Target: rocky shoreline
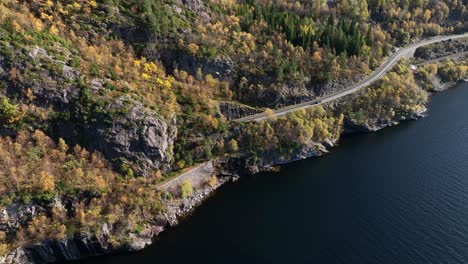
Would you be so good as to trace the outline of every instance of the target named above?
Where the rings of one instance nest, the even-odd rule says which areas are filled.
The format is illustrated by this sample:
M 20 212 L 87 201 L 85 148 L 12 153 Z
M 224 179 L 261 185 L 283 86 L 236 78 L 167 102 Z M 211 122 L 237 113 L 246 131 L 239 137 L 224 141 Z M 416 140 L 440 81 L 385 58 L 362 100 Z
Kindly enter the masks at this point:
M 111 225 L 104 224 L 98 235 L 79 234 L 71 239 L 59 240 L 47 240 L 41 243 L 18 248 L 4 256 L 0 257 L 0 263 L 50 263 L 77 260 L 89 257 L 121 252 L 129 252 L 141 250 L 151 244 L 156 236 L 168 228 L 175 226 L 183 219 L 188 216 L 205 200 L 215 192 L 224 183 L 238 179 L 237 177 L 222 177 L 212 186 L 205 185 L 194 191 L 190 197 L 165 201 L 167 209 L 164 213 L 155 217 L 143 230 L 138 233 L 132 233 L 128 234 L 130 243 L 122 248 L 115 248 L 109 243 L 109 239 L 114 229 Z M 36 215 L 40 212 L 49 209 L 41 205 L 34 203 L 22 206 L 16 205 L 9 206 L 0 213 L 1 226 L 14 226 Z M 50 207 L 59 206 L 61 200 L 57 199 Z

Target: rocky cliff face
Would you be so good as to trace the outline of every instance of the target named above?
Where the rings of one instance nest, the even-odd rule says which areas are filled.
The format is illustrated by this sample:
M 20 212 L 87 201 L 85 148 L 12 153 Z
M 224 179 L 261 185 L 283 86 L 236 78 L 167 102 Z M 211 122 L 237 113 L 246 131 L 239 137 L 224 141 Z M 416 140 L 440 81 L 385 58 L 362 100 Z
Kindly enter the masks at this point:
M 202 0 L 175 0 L 175 4 L 184 6 L 189 10 L 195 14 L 196 14 L 199 19 L 205 23 L 210 21 L 211 19 L 210 13 L 210 9 L 206 6 Z M 176 9 L 177 11 L 177 6 Z
M 418 48 L 414 55 L 415 58 L 425 60 L 430 60 L 454 54 L 468 51 L 468 42 L 461 40 L 456 40 L 454 41 L 448 41 L 430 45 L 425 47 Z
M 5 58 L 0 58 L 0 80 L 6 80 L 9 84 L 6 90 L 6 96 L 23 100 L 27 100 L 27 94 L 33 98 L 32 103 L 42 108 L 52 108 L 58 112 L 76 115 L 76 119 L 56 119 L 52 124 L 50 134 L 63 138 L 72 143 L 78 143 L 91 150 L 97 150 L 104 154 L 109 161 L 117 161 L 119 167 L 122 158 L 138 165 L 140 175 L 147 175 L 157 170 L 165 172 L 171 170 L 172 156 L 172 149 L 177 131 L 175 117 L 169 120 L 164 120 L 160 115 L 129 96 L 124 96 L 114 99 L 100 95 L 104 88 L 103 84 L 106 80 L 94 79 L 87 81 L 89 97 L 99 98 L 103 104 L 99 106 L 101 114 L 94 116 L 94 120 L 82 121 L 83 97 L 83 87 L 79 86 L 77 81 L 82 75 L 76 68 L 64 65 L 50 57 L 44 49 L 38 47 L 34 47 L 24 53 L 31 60 L 31 64 L 25 63 L 16 63 L 9 61 Z M 6 74 L 11 71 L 26 72 L 32 71 L 33 63 L 47 63 L 61 66 L 59 75 L 52 70 L 43 69 L 39 72 L 40 78 L 27 78 L 23 75 L 19 81 Z
M 227 120 L 231 120 L 241 118 L 247 116 L 256 114 L 261 112 L 262 111 L 248 106 L 235 103 L 231 102 L 219 102 L 218 107 L 219 113 L 224 116 L 225 116 Z
M 183 70 L 193 76 L 197 76 L 200 70 L 203 76 L 205 76 L 209 74 L 218 79 L 224 81 L 233 81 L 236 76 L 236 70 L 235 65 L 232 59 L 226 56 L 218 56 L 214 58 L 203 58 L 178 50 L 164 50 L 156 54 L 151 53 L 153 49 L 149 48 L 145 51 L 147 57 L 161 60 L 169 72 L 172 72 L 177 69 Z
M 160 169 L 164 172 L 170 171 L 172 159 L 172 148 L 177 131 L 175 124 L 175 117 L 167 123 L 153 111 L 145 107 L 139 102 L 134 101 L 127 97 L 121 97 L 108 106 L 109 109 L 120 109 L 127 108 L 126 114 L 117 116 L 108 124 L 99 122 L 85 130 L 89 135 L 88 139 L 89 145 L 92 149 L 96 149 L 103 153 L 108 159 L 112 160 L 122 158 L 132 161 L 138 164 L 142 174 L 148 174 L 153 170 Z
M 25 100 L 24 96 L 28 93 L 35 99 L 34 103 L 39 106 L 48 107 L 53 107 L 62 110 L 69 104 L 71 100 L 77 96 L 79 91 L 76 87 L 73 82 L 80 77 L 80 72 L 76 69 L 66 65 L 62 62 L 54 59 L 42 48 L 35 46 L 26 51 L 18 52 L 13 56 L 22 57 L 25 59 L 20 63 L 12 58 L 0 57 L 0 80 L 5 81 L 8 85 L 5 91 L 9 97 L 15 97 L 21 100 Z M 45 65 L 49 65 L 46 67 L 41 67 L 36 73 L 35 67 Z M 29 76 L 37 73 L 37 76 Z
M 110 111 L 125 109 L 125 115 L 116 115 L 111 119 L 101 120 L 88 124 L 77 124 L 74 120 L 70 121 L 57 121 L 54 125 L 52 133 L 67 140 L 69 142 L 75 142 L 74 140 L 79 139 L 80 145 L 84 145 L 87 149 L 96 150 L 104 154 L 106 158 L 114 163 L 118 167 L 124 162 L 130 161 L 138 166 L 137 174 L 146 176 L 159 170 L 166 172 L 170 171 L 171 167 L 173 151 L 172 150 L 177 131 L 175 124 L 176 120 L 175 117 L 168 121 L 163 119 L 153 111 L 145 107 L 141 103 L 132 100 L 126 97 L 120 97 L 105 108 Z

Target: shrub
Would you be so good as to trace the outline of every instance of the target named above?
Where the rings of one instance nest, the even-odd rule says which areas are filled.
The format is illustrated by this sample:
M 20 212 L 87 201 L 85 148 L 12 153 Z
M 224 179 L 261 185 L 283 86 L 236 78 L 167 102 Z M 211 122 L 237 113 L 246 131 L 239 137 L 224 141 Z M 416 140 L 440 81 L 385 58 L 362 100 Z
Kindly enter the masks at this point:
M 96 76 L 94 77 L 98 77 L 100 74 L 100 72 L 99 65 L 98 65 L 94 63 L 94 65 L 93 63 L 90 67 L 90 71 L 91 75 Z
M 0 243 L 0 256 L 3 256 L 7 254 L 9 250 L 7 245 L 2 243 Z
M 185 166 L 185 162 L 184 160 L 181 160 L 177 161 L 176 165 L 177 169 L 183 169 Z
M 193 191 L 192 183 L 188 180 L 184 180 L 181 185 L 180 187 L 181 189 L 181 194 L 182 198 L 184 198 L 188 197 L 192 195 Z
M 213 188 L 214 187 L 219 184 L 218 178 L 214 175 L 212 176 L 206 180 L 206 184 L 211 187 Z
M 239 147 L 238 146 L 238 142 L 236 140 L 232 139 L 228 142 L 227 150 L 231 153 L 233 153 L 237 152 Z
M 17 105 L 11 104 L 8 98 L 4 97 L 0 99 L 0 122 L 3 123 L 8 124 L 12 124 L 18 121 L 22 118 L 22 114 Z
M 184 167 L 188 167 L 193 165 L 193 157 L 191 152 L 187 152 L 184 159 Z
M 143 232 L 145 228 L 144 227 L 143 225 L 137 225 L 135 229 L 135 232 L 139 233 L 139 234 Z

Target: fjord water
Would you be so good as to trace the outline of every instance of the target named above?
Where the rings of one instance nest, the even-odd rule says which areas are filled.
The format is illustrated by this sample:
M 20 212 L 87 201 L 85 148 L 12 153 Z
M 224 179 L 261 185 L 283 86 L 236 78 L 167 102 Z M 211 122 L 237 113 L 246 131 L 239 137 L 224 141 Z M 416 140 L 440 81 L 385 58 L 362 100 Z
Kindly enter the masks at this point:
M 103 257 L 87 260 L 81 263 L 313 263 L 468 263 L 468 85 L 464 84 L 431 97 L 429 117 L 415 122 L 410 122 L 372 134 L 358 134 L 345 137 L 338 148 L 328 155 L 283 166 L 281 172 L 263 174 L 241 179 L 237 183 L 225 185 L 190 217 L 179 226 L 166 232 L 149 248 L 134 254 Z

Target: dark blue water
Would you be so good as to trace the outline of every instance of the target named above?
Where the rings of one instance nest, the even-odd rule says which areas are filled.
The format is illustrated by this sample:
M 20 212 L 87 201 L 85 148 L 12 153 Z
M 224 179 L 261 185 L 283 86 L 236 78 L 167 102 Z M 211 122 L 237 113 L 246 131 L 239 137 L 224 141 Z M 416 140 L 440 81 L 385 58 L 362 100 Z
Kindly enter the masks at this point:
M 283 167 L 281 172 L 264 174 L 242 179 L 236 183 L 224 186 L 189 218 L 176 228 L 164 233 L 154 245 L 136 254 L 105 257 L 88 260 L 81 263 L 311 263 L 468 263 L 468 84 L 431 97 L 430 116 L 419 121 L 406 123 L 377 133 L 348 136 L 343 139 L 340 147 L 324 157 L 294 163 Z

